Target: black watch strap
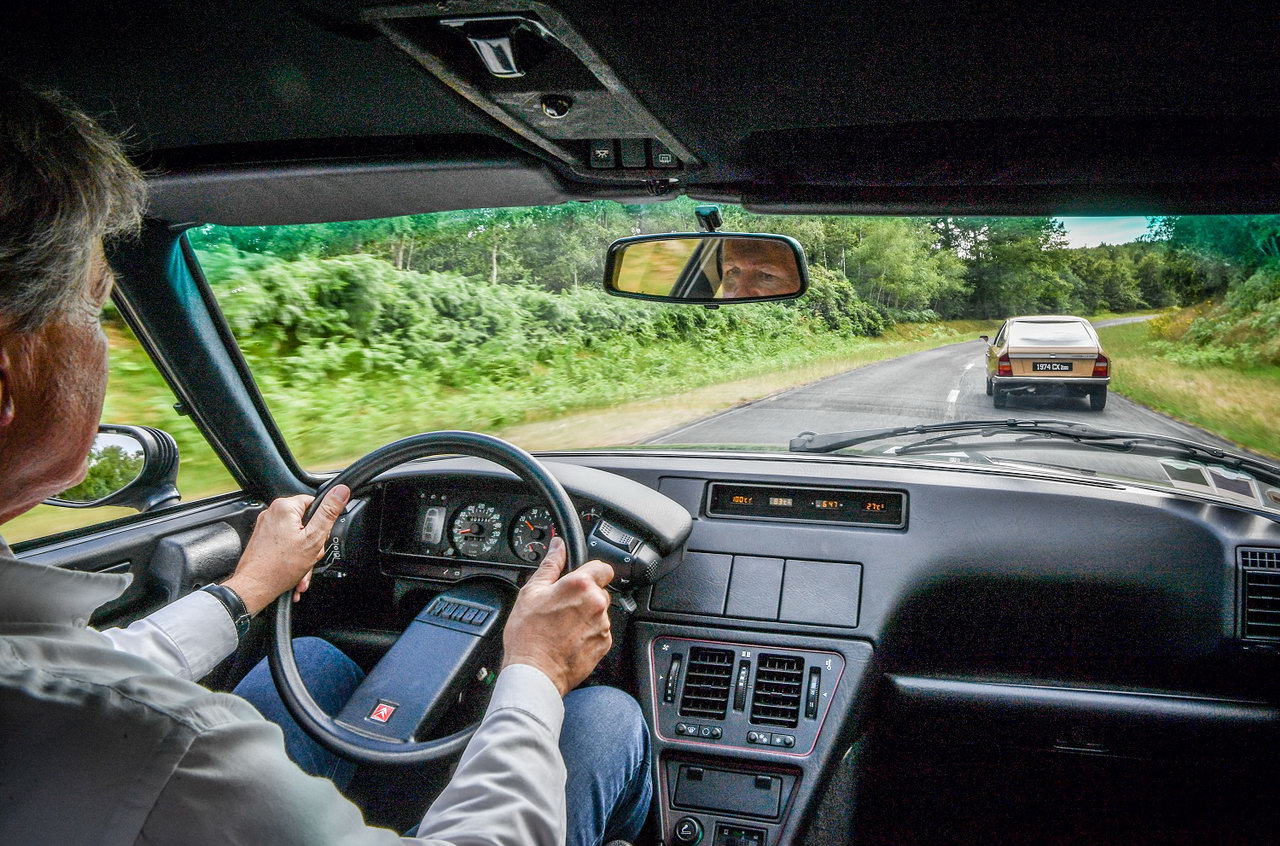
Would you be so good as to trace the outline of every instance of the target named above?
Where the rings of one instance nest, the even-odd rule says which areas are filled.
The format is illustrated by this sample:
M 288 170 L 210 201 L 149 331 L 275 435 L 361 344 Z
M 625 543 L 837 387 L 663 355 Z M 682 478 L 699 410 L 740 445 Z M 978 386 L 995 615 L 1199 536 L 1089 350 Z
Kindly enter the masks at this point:
M 216 597 L 224 606 L 231 617 L 239 638 L 243 638 L 250 626 L 251 618 L 241 597 L 232 589 L 222 584 L 209 584 L 201 589 Z

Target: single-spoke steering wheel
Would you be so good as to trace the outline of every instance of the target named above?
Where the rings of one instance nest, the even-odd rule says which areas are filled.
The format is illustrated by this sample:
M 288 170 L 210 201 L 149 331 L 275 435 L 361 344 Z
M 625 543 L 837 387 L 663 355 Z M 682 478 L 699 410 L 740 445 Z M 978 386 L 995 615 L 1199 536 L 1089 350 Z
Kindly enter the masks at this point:
M 336 718 L 329 715 L 313 700 L 300 675 L 292 649 L 291 591 L 287 591 L 275 601 L 275 621 L 269 659 L 273 679 L 287 709 L 300 726 L 322 746 L 340 756 L 356 762 L 383 765 L 414 765 L 460 754 L 479 722 L 435 740 L 419 741 L 414 735 L 416 726 L 402 727 L 398 738 L 384 729 L 400 705 L 380 691 L 360 693 L 378 677 L 384 686 L 388 673 L 379 670 L 394 663 L 387 660 L 415 627 L 432 625 L 430 621 L 414 621 L 352 697 L 351 702 L 375 701 L 374 710 L 360 719 L 345 711 Z M 535 489 L 547 503 L 566 546 L 568 570 L 581 566 L 586 558 L 585 537 L 574 506 L 561 484 L 531 455 L 513 444 L 491 436 L 463 431 L 440 431 L 407 437 L 367 454 L 321 486 L 303 521 L 308 523 L 329 491 L 338 484 L 346 484 L 355 494 L 380 474 L 410 460 L 441 454 L 466 455 L 486 459 L 508 470 Z M 457 673 L 430 674 L 426 669 L 409 681 L 420 698 L 436 695 L 454 683 Z M 444 637 L 457 639 L 467 636 L 455 626 L 444 631 Z M 423 691 L 423 675 L 435 690 Z M 416 654 L 403 649 L 400 654 Z M 403 662 L 394 665 L 399 672 Z

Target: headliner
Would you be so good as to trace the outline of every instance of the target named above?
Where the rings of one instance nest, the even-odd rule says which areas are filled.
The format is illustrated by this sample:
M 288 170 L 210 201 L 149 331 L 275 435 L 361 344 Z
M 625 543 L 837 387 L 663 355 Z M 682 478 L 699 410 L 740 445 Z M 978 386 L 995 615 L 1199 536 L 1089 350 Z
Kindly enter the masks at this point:
M 775 211 L 851 211 L 875 213 L 1273 211 L 1280 206 L 1280 26 L 1280 7 L 1173 4 L 1028 9 L 1017 3 L 862 4 L 816 10 L 810 3 L 735 3 L 711 14 L 707 2 L 552 2 L 656 118 L 706 165 L 682 175 L 679 191 Z M 241 222 L 395 213 L 481 205 L 513 205 L 592 197 L 646 198 L 647 185 L 608 185 L 572 172 L 517 139 L 433 78 L 358 19 L 362 4 L 342 1 L 103 4 L 51 0 L 11 10 L 0 38 L 0 70 L 62 90 L 114 128 L 129 131 L 139 162 L 166 175 L 157 196 L 163 216 Z M 392 158 L 408 171 L 448 171 L 399 198 L 384 166 Z M 310 172 L 306 183 L 289 174 L 318 161 L 348 180 L 336 186 Z M 461 181 L 488 167 L 495 177 L 468 190 Z M 249 182 L 258 187 L 253 204 L 231 201 Z M 380 172 L 361 197 L 362 164 Z M 306 207 L 308 196 L 324 195 L 324 212 Z

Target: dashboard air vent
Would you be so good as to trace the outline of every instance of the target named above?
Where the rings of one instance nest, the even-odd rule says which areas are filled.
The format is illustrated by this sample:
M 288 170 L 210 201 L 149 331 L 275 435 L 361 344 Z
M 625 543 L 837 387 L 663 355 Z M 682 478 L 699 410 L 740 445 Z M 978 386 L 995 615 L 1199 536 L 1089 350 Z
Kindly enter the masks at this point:
M 694 647 L 690 651 L 679 712 L 680 716 L 716 719 L 724 719 L 727 709 L 732 681 L 734 653 L 730 650 Z
M 1242 634 L 1246 639 L 1280 640 L 1280 549 L 1242 548 L 1238 552 L 1242 573 Z
M 760 654 L 758 662 L 749 720 L 754 724 L 794 728 L 798 722 L 802 695 L 804 660 L 797 656 L 769 654 Z
M 1280 549 L 1248 548 L 1240 548 L 1239 553 L 1239 559 L 1242 567 L 1249 568 L 1269 569 L 1280 570 Z

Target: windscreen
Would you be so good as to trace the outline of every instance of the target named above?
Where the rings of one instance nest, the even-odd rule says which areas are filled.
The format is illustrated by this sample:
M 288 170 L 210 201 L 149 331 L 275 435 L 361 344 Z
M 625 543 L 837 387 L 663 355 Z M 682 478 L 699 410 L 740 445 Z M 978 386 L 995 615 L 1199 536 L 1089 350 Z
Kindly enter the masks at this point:
M 398 437 L 444 428 L 494 433 L 533 451 L 609 448 L 786 450 L 797 435 L 983 419 L 1046 418 L 1121 430 L 1188 436 L 1270 455 L 1280 454 L 1280 435 L 1272 412 L 1280 401 L 1280 262 L 1266 245 L 1280 242 L 1280 218 L 935 218 L 763 215 L 722 204 L 723 233 L 769 233 L 796 238 L 806 254 L 810 289 L 799 299 L 768 303 L 681 305 L 610 296 L 603 287 L 607 249 L 618 237 L 697 230 L 694 200 L 679 199 L 632 206 L 601 202 L 534 208 L 455 211 L 386 220 L 270 227 L 199 227 L 187 235 L 270 411 L 300 465 L 313 470 L 334 469 Z M 1057 357 L 1000 364 L 994 340 L 1007 319 L 1039 316 L 1047 319 L 1013 323 L 1010 343 L 1048 349 L 1094 345 L 1086 322 L 1096 330 L 1107 366 Z M 949 461 L 989 457 L 1006 439 L 985 437 L 954 451 Z M 1081 463 L 1102 471 L 1098 453 L 1081 449 L 1079 457 L 1039 456 L 1045 466 Z M 911 460 L 937 460 L 940 447 L 924 449 Z M 112 381 L 127 388 L 132 374 L 120 373 Z

